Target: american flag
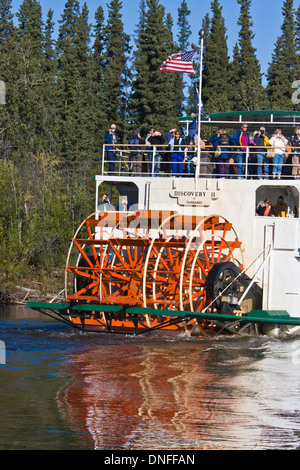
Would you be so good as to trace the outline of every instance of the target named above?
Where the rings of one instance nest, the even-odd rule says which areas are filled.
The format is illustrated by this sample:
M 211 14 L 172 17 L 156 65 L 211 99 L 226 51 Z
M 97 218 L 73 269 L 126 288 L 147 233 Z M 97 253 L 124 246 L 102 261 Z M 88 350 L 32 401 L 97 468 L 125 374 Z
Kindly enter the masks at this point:
M 186 52 L 177 54 L 173 54 L 165 60 L 160 68 L 160 72 L 184 72 L 188 73 L 195 74 L 195 72 L 193 68 L 192 61 L 195 51 Z

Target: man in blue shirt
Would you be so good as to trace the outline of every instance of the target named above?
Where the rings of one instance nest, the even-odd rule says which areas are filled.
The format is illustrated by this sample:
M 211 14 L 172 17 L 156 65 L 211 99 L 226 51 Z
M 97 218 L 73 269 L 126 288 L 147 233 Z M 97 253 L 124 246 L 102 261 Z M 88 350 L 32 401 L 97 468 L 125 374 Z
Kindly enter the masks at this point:
M 114 174 L 116 158 L 116 145 L 118 141 L 118 139 L 116 135 L 116 126 L 115 124 L 111 124 L 109 131 L 105 133 L 105 139 L 104 137 L 105 145 L 106 143 L 105 148 L 107 160 L 109 162 L 108 171 L 108 175 L 112 175 Z

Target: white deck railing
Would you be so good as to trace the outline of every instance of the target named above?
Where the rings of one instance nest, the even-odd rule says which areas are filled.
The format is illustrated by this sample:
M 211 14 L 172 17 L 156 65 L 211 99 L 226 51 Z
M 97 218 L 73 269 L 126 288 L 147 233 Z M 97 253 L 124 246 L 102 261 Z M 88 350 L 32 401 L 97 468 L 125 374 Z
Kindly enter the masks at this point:
M 157 147 L 153 146 L 139 145 L 120 144 L 112 150 L 109 160 L 106 148 L 111 146 L 103 145 L 101 175 L 129 176 L 129 174 L 134 177 L 138 176 L 167 177 L 165 176 L 183 177 L 194 177 L 197 165 L 198 165 L 197 174 L 201 177 L 208 177 L 257 179 L 258 178 L 273 179 L 273 158 L 268 158 L 261 163 L 258 162 L 257 155 L 261 153 L 266 155 L 266 147 L 251 146 L 243 148 L 234 146 L 230 146 L 230 161 L 225 163 L 229 166 L 229 174 L 224 174 L 224 163 L 217 157 L 215 147 L 209 146 L 202 147 L 200 153 L 200 162 L 198 162 L 197 153 L 197 147 L 193 146 L 181 146 L 171 151 L 168 145 Z M 283 159 L 281 179 L 292 179 L 300 177 L 300 148 L 291 150 L 287 149 Z M 183 157 L 183 172 L 177 164 L 177 172 L 173 165 L 172 156 L 174 152 L 182 153 Z M 141 154 L 141 159 L 138 169 L 134 166 L 132 155 L 133 150 Z M 243 153 L 243 162 L 239 163 L 236 158 L 239 153 Z M 109 172 L 109 163 L 113 164 L 114 170 Z M 274 147 L 267 147 L 268 150 L 273 149 L 277 149 Z

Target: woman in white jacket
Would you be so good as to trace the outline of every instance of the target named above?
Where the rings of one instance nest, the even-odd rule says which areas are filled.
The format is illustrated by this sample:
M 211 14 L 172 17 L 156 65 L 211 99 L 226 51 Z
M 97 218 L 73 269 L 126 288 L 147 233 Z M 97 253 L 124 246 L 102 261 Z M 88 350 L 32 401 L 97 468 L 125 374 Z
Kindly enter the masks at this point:
M 283 161 L 285 153 L 285 147 L 288 143 L 287 139 L 283 136 L 280 129 L 276 129 L 276 130 L 273 135 L 269 141 L 269 143 L 272 147 L 276 147 L 275 150 L 275 154 L 273 160 L 273 179 L 275 179 L 277 174 L 279 180 L 281 177 Z

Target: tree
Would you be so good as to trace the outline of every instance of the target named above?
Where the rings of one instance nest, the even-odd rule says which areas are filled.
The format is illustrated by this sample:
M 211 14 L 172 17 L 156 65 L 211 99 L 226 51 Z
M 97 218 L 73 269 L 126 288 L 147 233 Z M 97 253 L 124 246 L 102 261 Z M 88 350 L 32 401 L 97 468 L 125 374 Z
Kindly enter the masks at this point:
M 0 114 L 0 152 L 1 158 L 5 158 L 9 154 L 10 148 L 10 124 L 9 115 L 7 107 L 7 102 L 10 97 L 11 86 L 13 82 L 12 54 L 15 49 L 16 42 L 12 41 L 16 34 L 13 24 L 13 15 L 11 12 L 11 0 L 0 0 L 0 78 L 2 86 L 1 91 L 4 96 L 1 95 Z M 2 102 L 6 102 L 6 106 L 4 106 Z
M 239 36 L 239 54 L 237 54 L 237 47 L 235 50 L 235 60 L 240 62 L 235 64 L 234 68 L 237 74 L 236 76 L 232 76 L 230 81 L 234 106 L 234 109 L 245 110 L 265 109 L 266 103 L 265 91 L 262 85 L 262 76 L 259 62 L 256 56 L 256 50 L 252 44 L 254 36 L 252 29 L 253 24 L 250 13 L 251 0 L 237 0 L 241 7 L 238 23 L 240 27 Z
M 269 66 L 267 77 L 268 82 L 267 91 L 267 95 L 272 109 L 295 109 L 292 100 L 292 83 L 298 78 L 297 67 L 299 56 L 297 56 L 296 51 L 295 16 L 295 11 L 293 5 L 293 0 L 285 0 L 282 8 L 283 18 L 283 23 L 281 29 L 282 33 L 276 41 L 274 52 L 272 55 L 272 61 Z
M 222 15 L 222 9 L 218 0 L 214 0 L 211 5 L 211 9 L 213 14 L 209 34 L 206 43 L 204 61 L 203 84 L 203 101 L 205 104 L 205 111 L 210 113 L 215 112 L 224 112 L 230 110 L 230 102 L 229 98 L 230 92 L 230 86 L 228 73 L 229 63 L 226 32 L 225 21 Z
M 11 0 L 0 0 L 0 54 L 4 54 L 8 52 L 8 43 L 14 29 L 13 22 L 13 15 L 10 10 L 11 10 Z
M 33 155 L 43 152 L 47 145 L 45 134 L 44 112 L 46 108 L 45 97 L 45 77 L 43 74 L 43 27 L 41 5 L 35 0 L 24 0 L 17 13 L 19 24 L 16 30 L 16 35 L 12 41 L 15 46 L 15 50 L 11 53 L 10 60 L 13 65 L 13 71 L 10 80 L 10 96 L 8 107 L 10 114 L 10 119 L 15 130 L 15 134 L 13 138 L 15 147 L 17 150 L 14 154 L 14 158 L 22 158 L 25 165 L 28 158 Z
M 95 140 L 98 146 L 103 142 L 104 133 L 103 131 L 106 127 L 107 123 L 105 115 L 105 110 L 102 97 L 104 92 L 104 73 L 105 53 L 104 16 L 104 11 L 101 5 L 96 9 L 95 18 L 95 24 L 93 27 L 93 35 L 95 39 L 92 50 L 92 85 L 93 89 L 92 98 L 94 102 L 94 112 L 95 110 L 94 121 L 95 124 L 94 129 Z
M 186 0 L 182 0 L 180 7 L 178 10 L 178 19 L 177 23 L 178 27 L 178 52 L 182 52 L 187 51 L 190 46 L 189 40 L 191 33 L 191 29 L 189 23 L 188 18 L 191 12 L 188 8 Z M 182 116 L 186 108 L 185 103 L 185 82 L 183 74 L 178 74 L 176 78 L 175 85 L 175 94 L 177 90 L 178 112 L 178 116 Z
M 127 56 L 129 50 L 129 36 L 124 33 L 121 10 L 123 3 L 119 0 L 112 0 L 108 6 L 108 20 L 104 30 L 105 46 L 105 56 L 103 78 L 103 93 L 102 100 L 107 126 L 114 122 L 117 126 L 122 139 L 123 136 L 124 122 L 124 106 L 128 106 L 124 97 L 126 86 L 126 77 L 128 72 L 126 68 Z
M 137 40 L 137 49 L 135 53 L 135 60 L 134 64 L 136 73 L 133 82 L 132 106 L 135 118 L 135 124 L 141 127 L 142 131 L 148 131 L 149 127 L 154 126 L 164 130 L 174 126 L 174 124 L 177 120 L 176 103 L 174 91 L 174 74 L 164 73 L 160 72 L 160 68 L 163 62 L 173 51 L 173 44 L 171 44 L 170 30 L 166 25 L 164 17 L 165 9 L 157 0 L 147 0 L 146 5 L 148 9 L 144 13 L 142 22 L 139 26 L 139 32 Z
M 92 71 L 89 47 L 90 35 L 90 27 L 88 23 L 88 12 L 87 5 L 84 4 L 81 12 L 78 0 L 68 0 L 65 7 L 60 24 L 57 46 L 58 62 L 58 89 L 60 140 L 62 157 L 67 167 L 77 165 L 89 164 L 89 160 L 86 159 L 87 154 L 90 158 L 93 149 L 90 132 L 92 123 L 91 118 L 93 115 L 91 95 L 91 79 Z
M 196 91 L 199 87 L 199 58 L 196 62 L 194 55 L 194 66 L 195 74 L 191 78 L 191 84 L 188 88 L 188 104 L 187 111 L 189 115 L 198 112 L 195 105 L 196 103 L 195 99 L 196 95 Z M 201 30 L 204 34 L 203 41 L 203 55 L 204 61 L 206 56 L 206 47 L 209 34 L 210 26 L 211 22 L 210 17 L 208 12 L 202 20 L 202 27 L 198 34 L 199 36 L 199 42 L 201 45 Z M 200 56 L 200 49 L 201 48 L 192 43 L 192 48 L 197 51 Z

